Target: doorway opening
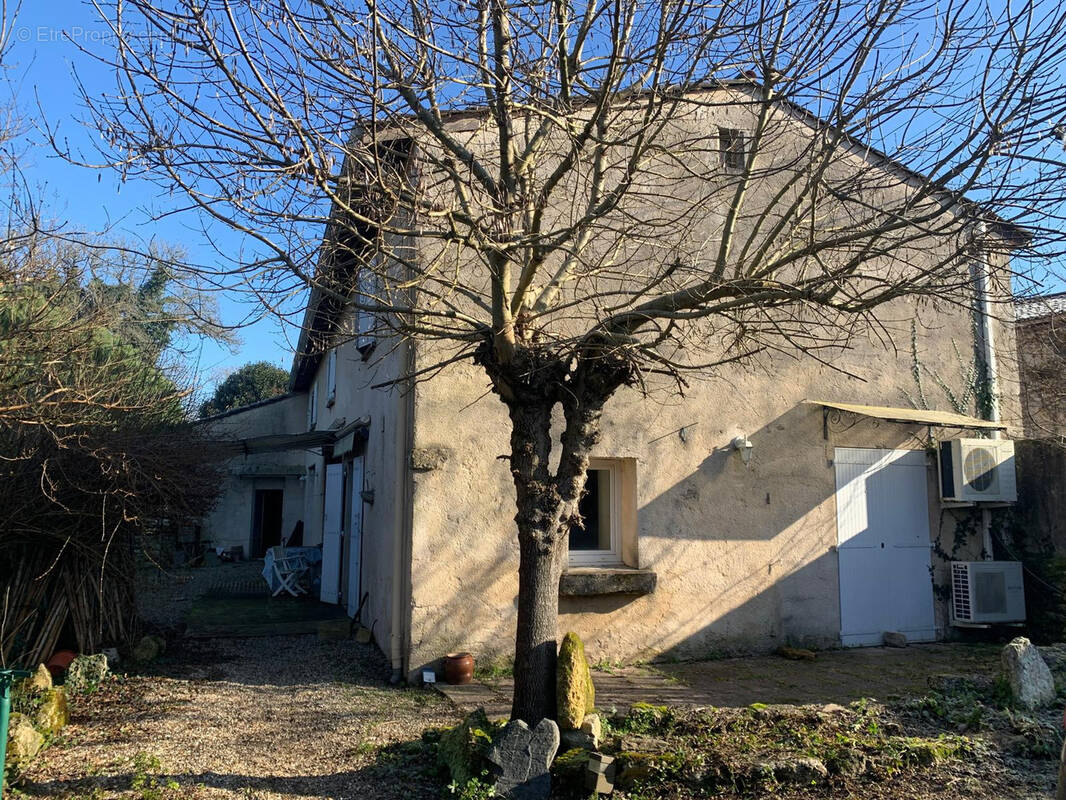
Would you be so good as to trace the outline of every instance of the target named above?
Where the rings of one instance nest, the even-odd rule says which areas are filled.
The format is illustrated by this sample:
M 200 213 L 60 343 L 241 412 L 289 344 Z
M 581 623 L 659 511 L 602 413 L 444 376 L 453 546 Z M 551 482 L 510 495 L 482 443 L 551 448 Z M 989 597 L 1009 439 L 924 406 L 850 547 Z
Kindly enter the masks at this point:
M 260 489 L 255 491 L 252 532 L 250 554 L 250 558 L 262 558 L 268 549 L 281 544 L 282 534 L 282 518 L 284 489 Z

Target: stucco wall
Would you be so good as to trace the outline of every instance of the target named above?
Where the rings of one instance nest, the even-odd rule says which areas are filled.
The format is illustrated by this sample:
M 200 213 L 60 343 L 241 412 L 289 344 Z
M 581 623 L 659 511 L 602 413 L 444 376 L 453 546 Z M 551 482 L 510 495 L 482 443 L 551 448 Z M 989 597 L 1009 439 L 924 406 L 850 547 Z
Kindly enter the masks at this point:
M 341 322 L 338 334 L 336 396 L 332 406 L 328 405 L 327 368 L 328 357 L 323 357 L 315 374 L 318 390 L 317 429 L 339 429 L 362 418 L 370 418 L 369 437 L 365 444 L 363 489 L 374 491 L 374 504 L 363 503 L 361 583 L 363 592 L 370 593 L 361 620 L 373 631 L 375 640 L 387 654 L 391 648 L 391 637 L 403 631 L 394 618 L 392 593 L 397 579 L 395 565 L 398 548 L 403 544 L 405 483 L 407 475 L 407 402 L 399 387 L 372 389 L 372 385 L 404 374 L 406 348 L 382 341 L 366 361 L 351 334 L 351 314 Z M 306 542 L 321 544 L 325 460 L 320 450 L 305 453 L 306 465 L 315 469 L 309 474 L 306 519 Z M 299 430 L 307 429 L 305 407 Z
M 914 319 L 920 362 L 959 394 L 965 368 L 958 356 L 972 353 L 972 316 L 956 305 L 899 301 L 880 314 L 888 338 L 871 335 L 832 359 L 833 368 L 799 357 L 778 356 L 745 368 L 731 367 L 692 385 L 683 398 L 653 383 L 650 398 L 625 389 L 607 404 L 598 456 L 637 459 L 639 567 L 656 571 L 659 588 L 647 596 L 563 599 L 560 631 L 577 630 L 585 639 L 592 661 L 694 656 L 793 645 L 837 645 L 840 625 L 837 573 L 834 447 L 922 449 L 928 442 L 926 429 L 847 416 L 831 420 L 828 440 L 824 439 L 822 409 L 802 403 L 807 398 L 907 407 L 917 395 L 910 344 Z M 458 649 L 468 649 L 483 660 L 509 656 L 513 647 L 517 587 L 513 489 L 503 456 L 508 452 L 508 421 L 503 404 L 487 391 L 487 379 L 473 366 L 458 366 L 417 391 L 415 448 L 443 448 L 449 455 L 441 467 L 415 476 L 412 576 L 411 670 Z M 937 501 L 935 458 L 929 455 L 930 531 L 951 552 L 958 512 L 942 512 Z M 743 433 L 755 444 L 749 467 L 731 447 L 732 438 Z M 943 392 L 927 377 L 926 398 L 930 407 L 952 410 Z M 1016 415 L 1016 381 L 1004 381 L 1003 408 Z M 977 558 L 981 543 L 970 538 L 955 549 L 955 558 Z M 934 558 L 934 580 L 943 585 L 947 566 Z M 937 599 L 938 627 L 945 630 L 946 604 Z M 1006 357 L 1012 342 L 1005 334 L 999 341 Z
M 635 565 L 656 572 L 658 587 L 650 596 L 563 599 L 559 633 L 572 628 L 584 636 L 591 659 L 629 660 L 774 648 L 778 644 L 836 645 L 840 634 L 834 447 L 922 449 L 930 445 L 926 428 L 846 417 L 830 425 L 826 440 L 821 409 L 803 402 L 814 399 L 977 413 L 972 371 L 975 353 L 972 285 L 967 251 L 972 228 L 966 219 L 943 216 L 938 234 L 901 230 L 888 255 L 872 256 L 862 266 L 869 274 L 898 275 L 901 262 L 924 270 L 948 264 L 959 287 L 941 298 L 899 299 L 881 307 L 869 326 L 858 325 L 845 350 L 820 350 L 820 361 L 787 346 L 742 366 L 726 366 L 693 382 L 681 398 L 674 386 L 647 375 L 649 397 L 624 389 L 607 405 L 597 457 L 635 459 L 638 515 Z M 510 656 L 513 646 L 517 594 L 514 492 L 507 465 L 509 422 L 504 408 L 477 367 L 462 363 L 420 386 L 415 396 L 415 451 L 442 451 L 446 456 L 439 468 L 414 475 L 410 670 L 414 671 L 453 650 L 468 649 L 483 660 Z M 626 211 L 649 225 L 602 226 L 584 258 L 594 264 L 600 252 L 632 275 L 667 249 L 685 263 L 704 264 L 717 253 L 734 187 L 718 167 L 717 125 L 752 130 L 756 109 L 723 95 L 672 119 L 670 134 L 685 157 L 653 170 Z M 789 213 L 777 194 L 788 175 L 804 175 L 812 129 L 783 113 L 755 157 L 755 174 L 735 236 L 735 250 L 759 241 L 762 208 Z M 835 156 L 827 171 L 872 208 L 890 208 L 914 189 L 914 177 L 856 150 Z M 996 285 L 996 308 L 1007 313 L 992 322 L 999 356 L 1001 415 L 1013 425 L 1021 418 L 1007 285 Z M 969 513 L 939 508 L 934 456 L 928 457 L 930 544 L 958 559 L 978 557 L 981 543 L 968 535 L 955 546 L 957 519 Z M 561 290 L 558 320 L 549 312 L 535 321 L 557 336 L 583 332 L 599 312 L 574 294 L 588 293 L 588 284 L 577 282 Z M 695 334 L 676 358 L 704 361 L 718 356 L 722 329 L 708 329 L 706 340 Z M 789 321 L 814 342 L 841 331 L 809 309 L 800 309 Z M 490 121 L 467 119 L 462 126 L 464 144 L 479 153 L 491 146 Z M 818 211 L 826 224 L 856 225 L 868 215 L 824 200 Z M 424 260 L 461 268 L 462 254 L 426 243 Z M 730 443 L 742 433 L 755 444 L 747 467 Z M 576 176 L 572 201 L 547 211 L 565 217 L 586 191 Z M 419 364 L 432 364 L 449 354 L 425 344 L 418 351 Z M 932 566 L 934 583 L 943 587 L 947 564 L 938 554 Z M 937 625 L 946 634 L 946 605 L 938 595 Z M 595 278 L 606 292 L 614 285 L 609 274 Z
M 1062 441 L 1066 434 L 1066 390 L 1064 386 L 1064 354 L 1066 350 L 1062 325 L 1056 316 L 1048 315 L 1042 318 L 1030 319 L 1018 324 L 1017 333 L 1025 411 L 1025 428 L 1027 436 L 1036 439 L 1050 438 Z

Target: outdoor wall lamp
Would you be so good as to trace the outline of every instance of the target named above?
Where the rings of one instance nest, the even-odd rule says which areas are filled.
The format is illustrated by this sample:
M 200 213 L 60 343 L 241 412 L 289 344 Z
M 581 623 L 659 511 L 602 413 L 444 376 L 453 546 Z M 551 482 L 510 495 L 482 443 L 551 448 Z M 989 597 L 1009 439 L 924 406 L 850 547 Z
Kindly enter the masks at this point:
M 753 443 L 743 435 L 739 435 L 732 440 L 732 445 L 733 449 L 740 452 L 742 460 L 745 466 L 749 465 L 753 448 Z

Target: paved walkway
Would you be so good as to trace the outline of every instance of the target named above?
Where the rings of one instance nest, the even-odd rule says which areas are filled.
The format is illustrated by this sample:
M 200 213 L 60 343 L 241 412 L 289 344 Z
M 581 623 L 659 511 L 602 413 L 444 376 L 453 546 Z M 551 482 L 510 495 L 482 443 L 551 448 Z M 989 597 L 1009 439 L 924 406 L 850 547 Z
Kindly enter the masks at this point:
M 672 705 L 746 706 L 757 702 L 802 704 L 847 703 L 866 696 L 880 699 L 922 693 L 927 689 L 929 676 L 940 674 L 969 674 L 994 675 L 998 668 L 1000 645 L 936 643 L 898 649 L 880 647 L 818 652 L 814 661 L 793 661 L 775 655 L 631 667 L 608 671 L 594 671 L 598 708 L 624 710 L 636 702 Z M 491 684 L 479 682 L 465 686 L 438 685 L 441 690 L 465 712 L 482 705 L 491 718 L 508 715 L 513 682 L 506 679 Z

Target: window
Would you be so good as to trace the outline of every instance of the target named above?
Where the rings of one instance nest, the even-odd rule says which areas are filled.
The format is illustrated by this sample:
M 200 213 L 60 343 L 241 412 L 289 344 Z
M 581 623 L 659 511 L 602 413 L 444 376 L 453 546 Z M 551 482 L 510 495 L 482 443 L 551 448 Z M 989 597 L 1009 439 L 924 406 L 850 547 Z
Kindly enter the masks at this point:
M 317 423 L 317 404 L 318 400 L 317 393 L 317 379 L 312 385 L 308 394 L 308 398 L 307 419 L 308 429 L 314 429 Z
M 579 512 L 584 521 L 584 529 L 572 528 L 569 537 L 569 562 L 571 566 L 620 565 L 623 561 L 622 535 L 623 531 L 623 494 L 622 465 L 619 459 L 591 459 L 587 477 L 585 493 L 579 503 Z
M 330 349 L 327 360 L 327 407 L 332 407 L 336 399 L 336 392 L 337 376 L 336 372 L 337 362 L 337 349 Z
M 747 154 L 745 136 L 743 131 L 736 129 L 719 127 L 719 146 L 721 165 L 726 169 L 732 171 L 743 171 L 746 167 Z
M 365 360 L 373 349 L 376 341 L 372 334 L 375 327 L 375 320 L 373 312 L 363 309 L 358 309 L 356 315 L 356 345 Z M 358 299 L 360 303 L 373 305 L 378 299 L 379 287 L 380 282 L 372 269 L 367 269 L 360 272 L 357 285 Z M 370 265 L 371 268 L 376 265 L 376 261 Z

